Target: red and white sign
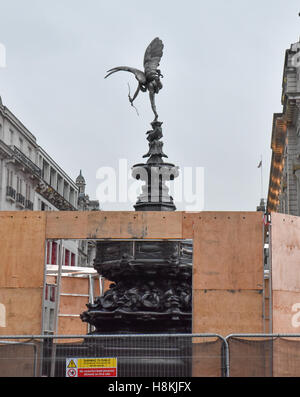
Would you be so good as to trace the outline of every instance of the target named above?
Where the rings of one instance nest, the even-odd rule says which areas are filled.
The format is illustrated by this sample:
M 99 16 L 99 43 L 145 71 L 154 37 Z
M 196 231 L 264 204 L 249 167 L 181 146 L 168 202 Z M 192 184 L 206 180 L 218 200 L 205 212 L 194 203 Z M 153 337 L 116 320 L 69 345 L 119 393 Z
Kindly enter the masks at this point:
M 115 368 L 80 368 L 82 369 L 78 369 L 78 377 L 116 377 L 117 375 L 117 369 Z
M 117 358 L 66 358 L 66 377 L 117 377 Z

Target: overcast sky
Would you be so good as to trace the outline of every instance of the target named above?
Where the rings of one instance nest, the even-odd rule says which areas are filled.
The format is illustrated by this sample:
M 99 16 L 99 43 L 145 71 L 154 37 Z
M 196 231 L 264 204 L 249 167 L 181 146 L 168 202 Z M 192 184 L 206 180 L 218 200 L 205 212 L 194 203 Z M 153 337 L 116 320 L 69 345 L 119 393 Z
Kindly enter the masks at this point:
M 87 191 L 94 200 L 99 182 L 96 177 L 97 170 L 102 167 L 118 168 L 118 159 L 127 159 L 129 167 L 142 161 L 142 157 L 148 150 L 145 134 L 153 118 L 148 95 L 141 93 L 135 104 L 139 112 L 139 117 L 128 101 L 128 82 L 133 93 L 136 87 L 134 76 L 123 72 L 104 79 L 105 71 L 117 65 L 127 65 L 142 69 L 145 48 L 156 35 L 164 41 L 164 53 L 160 66 L 163 76 L 163 87 L 156 99 L 160 120 L 164 122 L 164 149 L 169 161 L 181 167 L 204 167 L 205 176 L 204 193 L 204 210 L 223 211 L 254 211 L 261 195 L 260 170 L 256 167 L 263 155 L 263 167 L 264 196 L 267 196 L 271 152 L 270 145 L 273 113 L 282 111 L 280 99 L 285 50 L 298 40 L 300 33 L 299 0 L 188 0 L 184 2 L 175 0 L 109 0 L 50 0 L 0 0 L 0 42 L 6 46 L 7 67 L 0 70 L 0 94 L 4 103 L 26 126 L 36 137 L 40 146 L 75 180 L 81 168 L 87 182 Z M 132 210 L 131 203 L 114 204 L 101 204 L 103 210 L 117 209 Z M 178 204 L 177 209 L 184 209 L 184 204 Z

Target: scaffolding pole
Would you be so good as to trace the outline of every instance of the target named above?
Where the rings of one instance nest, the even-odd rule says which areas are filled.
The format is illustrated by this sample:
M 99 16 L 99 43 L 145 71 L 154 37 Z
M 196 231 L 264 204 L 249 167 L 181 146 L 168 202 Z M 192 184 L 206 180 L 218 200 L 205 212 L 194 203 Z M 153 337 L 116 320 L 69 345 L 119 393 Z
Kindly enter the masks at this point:
M 63 255 L 63 247 L 62 240 L 60 240 L 59 245 L 59 252 L 58 267 L 58 271 L 56 281 L 56 296 L 55 301 L 54 322 L 54 335 L 57 335 L 58 327 L 58 320 L 60 301 L 61 278 L 62 271 Z M 51 360 L 51 364 L 50 377 L 54 377 L 55 375 L 56 350 L 56 343 L 53 343 L 52 345 Z

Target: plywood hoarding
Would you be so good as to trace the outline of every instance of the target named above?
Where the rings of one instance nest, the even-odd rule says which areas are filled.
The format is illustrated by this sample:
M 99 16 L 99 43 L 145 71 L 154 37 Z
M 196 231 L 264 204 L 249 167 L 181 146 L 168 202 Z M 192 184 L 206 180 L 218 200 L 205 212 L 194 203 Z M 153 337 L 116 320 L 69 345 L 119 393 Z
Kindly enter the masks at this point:
M 263 326 L 263 318 L 262 314 L 263 300 L 263 226 L 262 213 L 224 212 L 203 212 L 194 219 L 194 262 L 193 285 L 193 333 L 215 332 L 224 336 L 231 333 L 250 332 L 262 332 Z
M 45 221 L 46 217 L 45 213 L 35 212 L 0 212 L 0 303 L 4 309 L 4 317 L 1 322 L 0 329 L 0 334 L 40 334 L 41 330 L 42 303 L 44 272 L 45 228 Z

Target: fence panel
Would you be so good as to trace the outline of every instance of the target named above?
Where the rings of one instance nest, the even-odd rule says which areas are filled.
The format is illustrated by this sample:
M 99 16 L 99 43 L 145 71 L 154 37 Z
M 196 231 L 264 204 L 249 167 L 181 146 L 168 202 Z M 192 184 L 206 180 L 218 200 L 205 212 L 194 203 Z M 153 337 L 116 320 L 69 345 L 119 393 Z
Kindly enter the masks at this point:
M 281 337 L 274 340 L 273 355 L 273 376 L 280 377 L 300 377 L 300 337 Z
M 237 337 L 230 337 L 228 340 L 230 377 L 268 377 L 272 376 L 272 360 L 273 338 L 254 339 Z
M 228 343 L 230 376 L 235 377 L 300 377 L 300 334 L 235 334 L 225 337 Z
M 31 341 L 24 342 L 18 341 L 4 341 L 0 340 L 0 377 L 32 377 L 37 376 L 38 366 L 38 355 L 40 344 L 40 342 L 34 343 Z

